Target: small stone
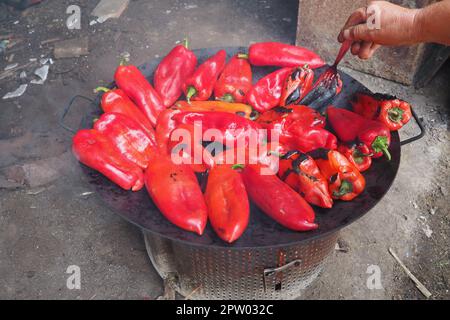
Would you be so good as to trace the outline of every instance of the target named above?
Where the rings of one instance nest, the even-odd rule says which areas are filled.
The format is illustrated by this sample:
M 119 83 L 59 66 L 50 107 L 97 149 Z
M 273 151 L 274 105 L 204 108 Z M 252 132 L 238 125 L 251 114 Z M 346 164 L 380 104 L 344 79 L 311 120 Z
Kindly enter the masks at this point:
M 417 203 L 414 201 L 413 200 L 412 204 L 415 209 L 419 208 L 418 207 Z

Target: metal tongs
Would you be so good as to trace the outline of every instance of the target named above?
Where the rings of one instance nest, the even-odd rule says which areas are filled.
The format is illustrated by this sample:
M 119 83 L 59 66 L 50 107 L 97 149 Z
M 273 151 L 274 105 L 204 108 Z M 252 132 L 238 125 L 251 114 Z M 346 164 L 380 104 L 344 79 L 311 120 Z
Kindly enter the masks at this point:
M 342 45 L 333 65 L 328 68 L 323 74 L 321 74 L 308 94 L 302 99 L 301 104 L 310 106 L 315 109 L 321 109 L 327 106 L 330 100 L 340 93 L 343 85 L 337 70 L 337 66 L 346 54 L 350 48 L 352 43 L 350 40 L 346 40 Z

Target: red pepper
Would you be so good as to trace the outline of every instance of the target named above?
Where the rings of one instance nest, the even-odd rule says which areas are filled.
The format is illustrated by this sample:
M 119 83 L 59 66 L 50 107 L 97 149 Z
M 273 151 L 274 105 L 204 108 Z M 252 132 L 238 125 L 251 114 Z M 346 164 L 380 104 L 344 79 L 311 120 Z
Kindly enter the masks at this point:
M 164 106 L 169 107 L 179 98 L 182 92 L 182 85 L 186 80 L 194 71 L 197 64 L 197 59 L 194 53 L 188 49 L 188 43 L 186 38 L 184 44 L 178 45 L 171 50 L 168 55 L 163 58 L 155 71 L 153 78 L 155 89 L 161 98 Z
M 247 146 L 251 141 L 260 142 L 266 138 L 262 133 L 260 125 L 257 123 L 248 119 L 238 116 L 232 113 L 220 112 L 195 112 L 183 111 L 172 116 L 172 119 L 178 124 L 186 124 L 193 125 L 197 123 L 201 124 L 202 136 L 205 132 L 214 133 L 213 130 L 221 134 L 221 137 L 214 137 L 214 139 L 220 139 L 218 142 L 225 144 L 228 146 L 234 146 L 239 140 Z
M 316 163 L 312 157 L 306 154 L 296 151 L 290 151 L 281 157 L 280 162 L 280 168 L 278 174 L 281 180 L 282 180 L 302 195 L 307 202 L 314 205 L 325 208 L 331 208 L 333 204 L 333 201 L 328 190 L 328 184 L 325 178 L 322 176 Z
M 226 50 L 219 50 L 215 55 L 211 57 L 199 66 L 195 72 L 189 77 L 186 80 L 182 87 L 185 95 L 188 101 L 193 100 L 201 101 L 208 100 L 212 94 L 214 87 L 219 76 L 225 66 L 226 60 Z
M 243 233 L 248 225 L 249 217 L 249 203 L 247 193 L 240 173 L 235 170 L 230 166 L 226 165 L 219 165 L 213 167 L 210 171 L 208 177 L 207 185 L 205 193 L 205 198 L 208 208 L 208 214 L 209 220 L 213 228 L 219 237 L 225 241 L 231 243 L 238 239 Z
M 253 44 L 249 48 L 249 59 L 251 64 L 257 66 L 268 66 L 291 67 L 297 67 L 307 64 L 313 69 L 325 65 L 325 62 L 315 53 L 305 48 L 276 42 L 262 42 Z
M 291 125 L 296 121 L 300 121 L 306 125 L 312 127 L 320 128 L 324 128 L 326 124 L 326 120 L 325 117 L 315 110 L 306 106 L 300 105 L 291 105 L 283 107 L 276 107 L 272 109 L 261 114 L 256 121 L 264 128 L 269 130 L 277 128 L 282 128 L 282 130 L 288 130 Z
M 181 112 L 182 111 L 200 111 L 225 112 L 244 117 L 248 119 L 252 119 L 256 117 L 255 113 L 250 106 L 240 103 L 231 103 L 220 101 L 193 101 L 189 102 L 183 101 L 178 101 L 170 108 L 162 112 L 159 117 L 156 129 L 156 138 L 159 146 L 164 148 L 167 144 L 170 134 L 176 126 L 175 122 L 172 118 L 173 115 Z
M 75 156 L 81 163 L 93 169 L 98 171 L 125 190 L 139 191 L 144 185 L 144 177 L 142 169 L 135 164 L 124 157 L 111 142 L 106 136 L 93 129 L 87 130 L 79 130 L 73 138 L 72 150 Z
M 216 99 L 228 102 L 244 102 L 246 95 L 252 86 L 252 72 L 251 67 L 248 61 L 248 55 L 244 54 L 238 54 L 231 58 L 231 59 L 225 67 L 216 84 L 215 85 L 214 92 Z
M 383 154 L 390 160 L 391 156 L 388 150 L 391 138 L 389 129 L 382 123 L 377 121 L 366 119 L 355 113 L 345 109 L 329 106 L 327 110 L 328 118 L 330 123 L 340 140 L 347 142 L 353 141 L 357 139 L 368 146 L 371 153 L 373 153 L 373 158 L 381 157 Z
M 360 172 L 364 172 L 370 168 L 372 161 L 370 150 L 368 146 L 360 142 L 358 143 L 352 142 L 348 143 L 341 143 L 338 147 L 338 151 L 346 157 Z
M 160 112 L 165 109 L 161 99 L 156 91 L 139 70 L 138 68 L 132 65 L 120 65 L 117 69 L 114 76 L 117 86 L 125 92 L 136 104 L 149 120 L 153 127 L 155 127 L 157 118 Z
M 207 222 L 207 207 L 202 192 L 195 175 L 190 167 L 186 165 L 177 165 L 173 163 L 169 155 L 161 153 L 154 153 L 145 174 L 145 185 L 150 196 L 163 215 L 172 223 L 181 228 L 202 235 Z
M 309 204 L 297 193 L 275 175 L 267 175 L 261 174 L 262 165 L 249 165 L 244 168 L 242 174 L 243 180 L 250 198 L 259 208 L 269 216 L 280 224 L 290 229 L 297 231 L 307 231 L 317 229 L 318 225 L 314 223 L 315 215 L 313 210 Z
M 309 92 L 307 92 L 303 99 L 299 100 L 301 104 L 309 106 L 312 108 L 320 110 L 323 108 L 328 106 L 332 99 L 342 91 L 343 83 L 337 71 L 336 67 L 331 67 L 320 76 L 314 84 Z
M 326 152 L 326 153 L 323 157 L 315 160 L 322 174 L 328 182 L 329 190 L 333 198 L 334 199 L 338 199 L 346 201 L 350 201 L 362 193 L 365 187 L 365 180 L 363 176 L 354 165 L 350 163 L 348 159 L 337 151 L 331 150 Z
M 280 102 L 280 106 L 284 106 L 294 104 L 298 104 L 310 90 L 311 90 L 314 78 L 314 72 L 310 69 L 308 65 L 304 65 L 306 66 L 294 68 L 292 72 L 286 79 L 283 89 Z
M 268 143 L 265 145 L 258 145 L 257 147 L 241 148 L 231 148 L 215 154 L 213 161 L 215 165 L 245 165 L 258 164 L 263 165 L 268 168 L 268 172 L 277 173 L 279 169 L 279 155 L 285 153 L 286 151 L 282 145 L 273 143 Z
M 155 151 L 156 143 L 155 136 L 148 136 L 143 127 L 132 119 L 119 113 L 105 113 L 94 123 L 94 129 L 108 137 L 113 144 L 115 145 L 122 155 L 135 164 L 144 169 L 147 167 L 151 153 Z
M 134 103 L 130 100 L 123 90 L 119 89 L 110 90 L 110 89 L 103 87 L 98 87 L 95 91 L 101 91 L 105 92 L 102 96 L 101 107 L 104 112 L 110 112 L 119 113 L 124 115 L 133 120 L 141 125 L 149 137 L 156 135 L 150 122 Z
M 285 107 L 277 107 L 262 114 L 256 121 L 263 127 L 268 130 L 268 136 L 270 141 L 277 140 L 284 146 L 290 150 L 298 150 L 305 153 L 320 148 L 337 149 L 337 140 L 335 136 L 325 129 L 325 118 L 318 112 L 306 106 L 297 106 L 293 105 Z
M 407 123 L 408 123 L 412 115 L 410 106 L 408 103 L 393 96 L 381 94 L 370 95 L 362 93 L 358 93 L 356 96 L 356 100 L 351 102 L 353 107 L 353 111 L 368 119 L 378 120 L 387 126 L 392 131 L 396 131 L 402 128 Z
M 292 70 L 292 68 L 283 68 L 271 73 L 260 79 L 250 90 L 247 95 L 246 100 L 253 108 L 262 113 L 275 107 L 279 105 L 284 84 L 287 77 Z
M 176 129 L 181 129 L 185 130 L 186 136 L 181 136 L 176 139 L 172 135 L 172 139 L 168 139 L 167 146 L 167 151 L 172 157 L 176 156 L 183 160 L 183 163 L 188 164 L 196 172 L 205 172 L 214 165 L 214 159 L 210 152 L 203 147 L 201 134 L 196 138 L 194 131 L 194 125 L 182 124 L 176 127 Z

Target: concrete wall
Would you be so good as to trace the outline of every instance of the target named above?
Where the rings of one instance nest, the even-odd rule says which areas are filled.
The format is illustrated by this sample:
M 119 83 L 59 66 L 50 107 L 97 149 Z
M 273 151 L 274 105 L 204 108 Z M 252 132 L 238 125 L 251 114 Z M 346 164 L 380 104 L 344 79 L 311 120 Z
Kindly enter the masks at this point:
M 340 45 L 336 39 L 339 32 L 349 16 L 355 9 L 367 5 L 368 1 L 360 0 L 325 0 L 321 1 L 309 0 L 299 0 L 299 6 L 298 25 L 296 43 L 299 45 L 305 46 L 319 53 L 324 59 L 330 63 L 334 60 Z M 378 50 L 373 58 L 367 61 L 363 61 L 349 54 L 343 61 L 343 65 L 361 71 L 405 84 L 412 84 L 414 76 L 421 63 L 426 45 L 418 45 L 416 46 L 384 47 Z M 397 0 L 392 2 L 411 8 L 421 7 L 436 1 L 430 0 Z

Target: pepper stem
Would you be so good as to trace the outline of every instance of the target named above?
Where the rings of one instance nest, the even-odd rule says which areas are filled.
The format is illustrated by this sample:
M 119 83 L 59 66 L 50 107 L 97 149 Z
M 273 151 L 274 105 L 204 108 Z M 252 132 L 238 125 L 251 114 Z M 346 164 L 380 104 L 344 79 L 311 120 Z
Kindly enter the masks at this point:
M 372 149 L 376 152 L 382 152 L 389 162 L 391 159 L 391 155 L 388 149 L 388 140 L 386 136 L 377 136 L 373 143 L 372 144 Z
M 233 103 L 234 102 L 234 98 L 232 94 L 228 93 L 224 94 L 219 100 L 225 102 Z
M 232 169 L 235 170 L 240 169 L 244 169 L 244 165 L 242 164 L 236 164 L 232 166 Z
M 187 90 L 186 97 L 187 101 L 189 102 L 187 103 L 190 103 L 190 99 L 196 95 L 197 93 L 197 91 L 195 87 L 193 86 L 189 86 Z
M 238 53 L 237 56 L 237 58 L 242 59 L 248 59 L 249 57 L 249 55 L 244 53 Z
M 95 89 L 94 90 L 95 93 L 102 92 L 107 92 L 111 90 L 112 89 L 108 89 L 110 88 L 99 86 L 101 87 L 98 87 Z
M 346 180 L 342 180 L 341 184 L 339 188 L 339 191 L 336 192 L 335 190 L 332 195 L 338 198 L 343 196 L 349 193 L 353 192 L 353 184 Z
M 403 116 L 404 110 L 401 109 L 397 107 L 396 107 L 388 110 L 388 116 L 391 121 L 395 122 L 399 122 L 402 120 Z
M 182 43 L 185 48 L 189 49 L 189 40 L 186 36 L 186 38 L 184 38 Z

